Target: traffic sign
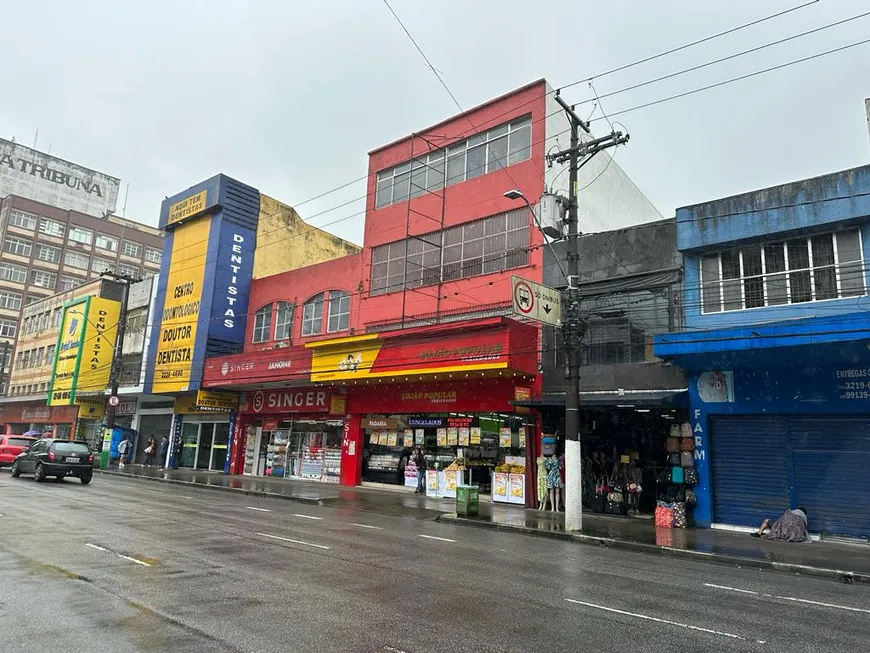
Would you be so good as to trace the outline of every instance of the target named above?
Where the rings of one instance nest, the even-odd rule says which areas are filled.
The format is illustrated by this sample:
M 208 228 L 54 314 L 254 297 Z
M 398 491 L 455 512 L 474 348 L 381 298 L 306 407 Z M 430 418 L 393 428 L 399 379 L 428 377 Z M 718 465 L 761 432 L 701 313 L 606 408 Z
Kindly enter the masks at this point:
M 514 314 L 554 326 L 561 326 L 561 295 L 559 290 L 535 283 L 517 276 L 512 276 L 512 294 Z
M 113 406 L 118 406 L 120 402 L 119 397 L 114 395 L 113 395 L 109 397 L 108 401 L 109 405 Z

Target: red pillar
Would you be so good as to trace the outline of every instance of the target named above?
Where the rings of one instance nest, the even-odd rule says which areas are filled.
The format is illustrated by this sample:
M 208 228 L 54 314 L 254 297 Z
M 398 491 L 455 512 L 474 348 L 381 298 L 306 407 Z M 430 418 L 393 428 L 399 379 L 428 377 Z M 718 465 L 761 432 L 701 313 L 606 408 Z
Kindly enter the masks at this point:
M 355 486 L 360 484 L 362 471 L 363 438 L 364 434 L 361 428 L 361 414 L 350 414 L 345 416 L 342 441 L 342 455 L 340 473 L 340 484 L 346 486 Z

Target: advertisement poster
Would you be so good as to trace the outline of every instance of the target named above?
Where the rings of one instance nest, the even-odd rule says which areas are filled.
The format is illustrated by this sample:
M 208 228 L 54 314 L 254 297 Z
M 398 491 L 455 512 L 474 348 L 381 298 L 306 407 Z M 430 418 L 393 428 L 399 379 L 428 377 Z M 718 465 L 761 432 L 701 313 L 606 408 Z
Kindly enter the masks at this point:
M 439 472 L 436 470 L 427 470 L 426 475 L 426 495 L 432 497 L 438 496 L 439 478 Z
M 512 436 L 510 428 L 504 427 L 499 430 L 499 446 L 503 448 L 510 448 L 512 443 Z
M 493 472 L 492 493 L 492 497 L 493 501 L 502 502 L 508 502 L 508 474 L 499 472 Z
M 508 500 L 510 503 L 523 504 L 525 503 L 525 476 L 522 474 L 508 474 Z
M 522 449 L 526 447 L 526 440 L 527 430 L 525 426 L 519 428 L 518 434 L 519 440 L 518 447 Z
M 447 447 L 447 430 L 444 428 L 438 428 L 436 434 L 437 432 L 437 447 Z
M 369 437 L 370 439 L 370 444 L 376 445 L 379 444 L 379 432 L 372 432 Z
M 416 445 L 423 445 L 425 441 L 425 433 L 424 429 L 416 429 L 414 433 L 414 440 Z
M 448 446 L 456 446 L 458 443 L 458 428 L 452 427 L 447 429 L 447 442 Z
M 386 431 L 383 431 L 379 432 L 379 444 L 383 445 L 387 445 L 388 443 L 388 434 Z
M 412 429 L 405 429 L 403 433 L 404 437 L 403 436 L 403 441 L 404 447 L 413 447 L 414 443 L 414 434 Z
M 448 470 L 443 473 L 445 474 L 446 486 L 448 492 L 455 492 L 456 487 L 457 483 L 457 472 L 454 470 Z
M 481 427 L 471 427 L 470 432 L 470 445 L 480 445 L 481 441 Z
M 387 432 L 387 442 L 388 446 L 394 447 L 398 445 L 398 435 L 396 431 Z
M 460 446 L 469 446 L 469 442 L 470 440 L 469 436 L 470 432 L 469 428 L 463 427 L 459 429 L 458 441 Z

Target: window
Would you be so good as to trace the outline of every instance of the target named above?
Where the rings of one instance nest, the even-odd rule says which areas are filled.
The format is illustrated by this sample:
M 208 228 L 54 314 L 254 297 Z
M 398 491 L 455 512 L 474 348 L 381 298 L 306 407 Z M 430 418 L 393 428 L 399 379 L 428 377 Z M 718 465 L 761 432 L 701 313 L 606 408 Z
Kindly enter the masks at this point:
M 70 227 L 68 235 L 68 239 L 75 242 L 91 245 L 93 241 L 93 231 L 80 227 Z
M 81 269 L 87 269 L 89 264 L 89 259 L 88 255 L 73 251 L 66 251 L 64 257 L 64 264 L 73 267 Z
M 3 262 L 5 263 L 0 263 L 0 277 L 4 280 L 19 283 L 25 283 L 27 276 L 26 268 L 20 266 Z
M 155 248 L 149 247 L 145 247 L 145 260 L 160 263 L 162 258 L 162 254 L 161 250 Z
M 118 250 L 118 239 L 114 237 L 98 233 L 95 242 L 96 247 L 115 252 Z
M 36 269 L 31 270 L 30 279 L 30 284 L 36 286 L 53 290 L 55 287 L 57 279 L 57 274 Z
M 75 277 L 64 275 L 62 275 L 60 279 L 60 287 L 59 291 L 64 292 L 72 290 L 82 285 L 86 280 Z
M 20 294 L 4 290 L 0 290 L 0 308 L 16 310 L 20 309 L 22 304 L 22 297 Z
M 91 271 L 98 273 L 101 273 L 105 271 L 114 269 L 115 265 L 114 261 L 109 260 L 96 257 L 92 259 L 90 266 Z
M 147 305 L 142 307 L 130 310 L 127 315 L 127 322 L 126 327 L 129 331 L 144 334 L 147 324 L 148 309 Z
M 29 257 L 31 255 L 32 247 L 32 242 L 29 240 L 13 236 L 6 236 L 4 240 L 3 249 L 6 252 L 17 255 Z
M 331 333 L 339 331 L 347 330 L 349 326 L 350 300 L 350 296 L 347 292 L 341 291 L 330 291 L 329 296 L 329 303 L 327 331 Z
M 268 340 L 271 323 L 272 311 L 272 305 L 269 304 L 256 311 L 254 325 L 252 341 L 254 343 L 264 342 Z
M 0 336 L 4 337 L 13 338 L 16 336 L 17 330 L 17 323 L 14 321 L 6 319 L 0 319 Z
M 62 314 L 62 309 L 59 307 L 54 309 L 52 313 L 51 325 L 54 329 L 60 326 Z
M 137 279 L 140 277 L 140 271 L 138 267 L 137 267 L 122 263 L 117 264 L 117 272 L 122 275 L 123 275 Z
M 36 258 L 39 260 L 51 263 L 59 263 L 61 259 L 61 249 L 52 245 L 38 244 L 37 249 Z
M 855 230 L 791 239 L 784 242 L 749 246 L 703 257 L 700 262 L 702 313 L 711 313 L 865 295 L 865 283 L 860 232 Z
M 45 354 L 45 364 L 49 365 L 53 364 L 56 350 L 56 345 L 50 345 L 46 347 Z
M 41 218 L 39 222 L 39 232 L 48 236 L 63 237 L 65 232 L 65 226 L 63 223 L 45 218 Z
M 277 314 L 276 318 L 274 340 L 281 340 L 290 339 L 292 332 L 292 325 L 293 321 L 294 305 L 288 302 L 280 301 L 276 303 L 276 310 Z
M 302 336 L 308 336 L 318 334 L 322 331 L 323 300 L 323 294 L 318 294 L 307 301 L 303 307 L 303 311 L 301 333 Z
M 29 213 L 14 209 L 10 209 L 8 217 L 8 224 L 18 227 L 31 230 L 35 229 L 37 224 L 37 216 Z
M 29 295 L 29 294 L 25 296 L 25 301 L 23 305 L 28 306 L 34 303 L 43 299 L 43 297 L 36 295 Z
M 438 283 L 440 280 L 449 281 L 528 265 L 530 226 L 527 208 L 521 208 L 444 230 L 373 248 L 370 293 L 377 294 Z
M 137 243 L 133 243 L 128 241 L 124 241 L 122 245 L 122 253 L 128 256 L 138 258 L 142 258 L 143 246 Z
M 445 150 L 438 150 L 377 173 L 376 208 L 380 208 L 416 197 L 425 193 L 435 191 L 447 186 L 480 176 L 528 159 L 531 155 L 531 120 L 528 115 L 471 137 L 446 148 L 446 167 L 445 169 Z

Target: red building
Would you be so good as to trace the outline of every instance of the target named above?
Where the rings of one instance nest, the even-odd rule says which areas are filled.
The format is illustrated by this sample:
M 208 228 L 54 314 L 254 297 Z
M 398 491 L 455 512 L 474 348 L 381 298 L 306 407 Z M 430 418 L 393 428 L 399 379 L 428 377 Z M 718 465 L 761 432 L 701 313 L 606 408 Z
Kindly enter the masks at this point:
M 203 386 L 214 389 L 230 389 L 243 394 L 231 456 L 231 472 L 320 479 L 354 486 L 362 481 L 404 483 L 414 475 L 406 457 L 412 446 L 423 446 L 430 468 L 448 466 L 462 455 L 466 475 L 432 474 L 429 483 L 449 495 L 456 480 L 493 488 L 493 499 L 532 503 L 533 469 L 540 436 L 537 417 L 513 408 L 511 401 L 539 391 L 540 328 L 511 318 L 511 275 L 542 282 L 544 240 L 527 205 L 503 197 L 506 190 L 517 189 L 535 202 L 558 172 L 547 168 L 544 148 L 555 143 L 559 122 L 552 119 L 552 92 L 543 79 L 413 135 L 371 152 L 363 250 L 358 254 L 253 281 L 245 353 L 207 360 Z

